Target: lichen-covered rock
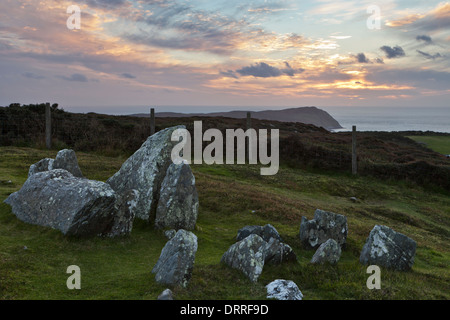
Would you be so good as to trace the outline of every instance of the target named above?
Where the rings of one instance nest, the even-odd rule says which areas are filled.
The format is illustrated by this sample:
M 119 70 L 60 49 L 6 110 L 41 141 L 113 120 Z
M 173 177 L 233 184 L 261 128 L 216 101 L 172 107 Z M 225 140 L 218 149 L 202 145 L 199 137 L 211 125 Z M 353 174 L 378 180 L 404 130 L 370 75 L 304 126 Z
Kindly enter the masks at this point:
M 135 212 L 137 217 L 145 220 L 149 220 L 150 216 L 156 212 L 157 201 L 161 184 L 166 174 L 167 169 L 172 162 L 171 157 L 172 148 L 179 142 L 171 142 L 171 134 L 177 129 L 186 128 L 183 126 L 178 126 L 164 129 L 149 137 L 137 151 L 124 162 L 120 170 L 106 181 L 117 193 L 121 194 L 133 189 L 139 191 L 139 195 L 136 204 Z
M 156 264 L 152 270 L 152 273 L 155 273 L 155 280 L 159 283 L 175 286 L 179 286 L 186 287 L 191 277 L 198 245 L 197 244 L 197 237 L 192 232 L 180 229 L 173 238 L 166 243 Z
M 343 215 L 338 214 L 317 209 L 312 220 L 308 220 L 306 217 L 302 217 L 299 235 L 301 241 L 306 247 L 316 249 L 323 243 L 330 239 L 334 239 L 343 248 L 345 245 L 348 232 L 347 218 Z
M 231 246 L 224 254 L 221 259 L 221 262 L 224 263 L 233 268 L 242 271 L 252 282 L 256 282 L 263 270 L 265 257 L 264 251 L 266 243 L 258 234 L 252 234 Z
M 415 254 L 417 245 L 415 241 L 407 236 L 397 232 L 386 226 L 376 225 L 370 233 L 362 250 L 360 257 L 360 262 L 365 265 L 376 265 L 385 267 L 391 269 L 402 271 L 406 271 L 411 269 L 414 263 Z
M 121 195 L 115 194 L 116 198 L 114 215 L 113 224 L 111 229 L 106 235 L 111 237 L 127 235 L 131 233 L 135 216 L 136 200 L 138 197 L 139 192 L 133 189 Z
M 271 238 L 266 243 L 263 249 L 264 257 L 264 264 L 280 264 L 286 262 L 296 261 L 297 257 L 292 249 L 289 245 L 282 242 L 275 238 Z
M 83 177 L 81 170 L 79 167 L 76 155 L 74 151 L 70 149 L 63 149 L 58 152 L 53 162 L 52 169 L 64 169 L 66 170 L 76 177 Z
M 322 264 L 326 263 L 335 264 L 339 261 L 341 254 L 341 248 L 337 242 L 333 239 L 328 239 L 328 240 L 319 246 L 319 247 L 313 256 L 311 260 L 312 265 L 313 264 Z
M 173 296 L 173 292 L 169 289 L 165 289 L 157 298 L 157 300 L 174 300 Z
M 62 169 L 66 170 L 76 177 L 83 177 L 81 170 L 79 167 L 76 155 L 74 151 L 70 149 L 64 149 L 59 151 L 54 159 L 49 158 L 45 158 L 30 166 L 28 174 L 28 177 L 36 173 L 43 172 L 55 169 Z
M 198 194 L 195 185 L 195 178 L 190 167 L 187 163 L 176 164 L 172 163 L 167 170 L 166 175 L 162 183 L 156 212 L 155 227 L 160 229 L 167 228 L 193 230 L 196 224 L 198 213 L 199 203 Z
M 288 300 L 302 300 L 303 296 L 302 292 L 300 291 L 298 287 L 293 281 L 289 280 L 277 279 L 266 285 L 267 293 L 267 299 Z
M 266 226 L 259 226 L 255 225 L 251 226 L 246 226 L 240 229 L 238 232 L 237 236 L 236 241 L 239 241 L 243 239 L 251 234 L 256 234 L 263 238 L 268 243 L 271 238 L 275 238 L 277 240 L 282 241 L 282 239 L 277 231 L 272 225 L 268 224 L 264 225 Z
M 44 158 L 36 163 L 31 165 L 29 169 L 28 176 L 29 177 L 34 174 L 37 173 L 51 170 L 53 169 L 53 165 L 54 159 L 48 158 Z
M 21 220 L 27 223 L 50 227 L 59 230 L 65 235 L 86 236 L 104 234 L 110 231 L 114 221 L 116 198 L 114 192 L 108 184 L 102 182 L 76 177 L 64 169 L 55 169 L 50 171 L 39 172 L 30 176 L 20 190 L 10 195 L 4 202 L 12 206 L 12 212 Z

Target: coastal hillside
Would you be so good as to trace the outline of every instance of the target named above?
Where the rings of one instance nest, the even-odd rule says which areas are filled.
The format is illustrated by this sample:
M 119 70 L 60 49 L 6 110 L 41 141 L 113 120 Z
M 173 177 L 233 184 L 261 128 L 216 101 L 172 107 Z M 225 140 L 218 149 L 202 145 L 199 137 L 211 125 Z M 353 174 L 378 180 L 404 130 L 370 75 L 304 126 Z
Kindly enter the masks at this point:
M 251 112 L 251 116 L 255 119 L 276 121 L 285 122 L 297 122 L 305 124 L 310 124 L 330 130 L 343 128 L 330 114 L 323 110 L 316 107 L 299 107 L 297 108 L 292 108 L 280 110 L 273 110 L 257 111 Z M 232 111 L 228 112 L 198 113 L 190 113 L 186 114 L 182 113 L 166 112 L 155 113 L 155 117 L 190 117 L 194 116 L 211 117 L 225 117 L 242 119 L 247 117 L 247 111 Z M 148 114 L 136 114 L 132 116 L 148 117 Z

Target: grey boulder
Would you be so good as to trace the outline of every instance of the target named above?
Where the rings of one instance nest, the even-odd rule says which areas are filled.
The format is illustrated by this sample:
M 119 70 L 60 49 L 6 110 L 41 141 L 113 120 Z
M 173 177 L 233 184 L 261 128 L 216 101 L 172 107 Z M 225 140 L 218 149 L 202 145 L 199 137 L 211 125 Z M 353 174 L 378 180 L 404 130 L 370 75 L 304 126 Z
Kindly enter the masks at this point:
M 306 217 L 302 217 L 301 222 L 299 236 L 302 243 L 308 248 L 316 249 L 323 243 L 330 239 L 334 239 L 341 247 L 345 246 L 348 231 L 347 218 L 343 215 L 338 214 L 317 209 L 312 220 L 308 220 Z
M 376 225 L 370 233 L 362 250 L 360 257 L 360 262 L 365 265 L 376 265 L 385 267 L 393 270 L 406 271 L 411 269 L 414 263 L 415 254 L 417 245 L 415 241 L 407 236 L 397 232 L 386 226 Z
M 164 129 L 149 137 L 135 153 L 124 162 L 120 170 L 106 181 L 117 193 L 122 194 L 127 192 L 132 189 L 138 190 L 139 194 L 136 203 L 135 213 L 136 217 L 145 220 L 149 220 L 151 215 L 155 213 L 161 185 L 166 173 L 167 169 L 172 162 L 171 157 L 172 148 L 179 142 L 171 142 L 171 134 L 177 129 L 184 129 L 184 126 L 178 126 Z
M 102 182 L 76 177 L 66 170 L 62 169 L 56 169 L 49 171 L 40 172 L 30 176 L 19 191 L 12 194 L 4 201 L 12 207 L 12 212 L 21 220 L 27 223 L 59 229 L 65 235 L 83 236 L 105 234 L 111 231 L 116 213 L 116 197 L 114 192 L 108 184 Z
M 280 264 L 284 262 L 289 262 L 298 260 L 294 252 L 290 246 L 274 238 L 270 238 L 266 243 L 263 249 L 264 255 L 264 264 Z
M 230 247 L 224 254 L 221 259 L 221 262 L 235 269 L 237 269 L 244 273 L 252 282 L 256 282 L 263 270 L 265 257 L 264 251 L 266 243 L 258 234 L 251 234 L 251 235 L 232 245 Z
M 156 264 L 152 270 L 152 273 L 155 273 L 155 280 L 159 283 L 169 285 L 186 287 L 191 277 L 198 245 L 197 244 L 197 237 L 192 232 L 180 229 L 173 238 L 168 241 L 162 250 L 159 258 Z
M 240 229 L 238 232 L 237 236 L 236 241 L 239 241 L 243 239 L 251 234 L 256 234 L 263 238 L 267 243 L 271 238 L 275 238 L 277 240 L 282 241 L 282 239 L 277 231 L 272 225 L 268 224 L 264 225 L 266 226 L 251 225 L 253 226 L 246 226 Z
M 302 300 L 303 296 L 302 292 L 300 291 L 298 287 L 293 281 L 289 280 L 278 279 L 273 281 L 266 285 L 267 293 L 267 299 L 288 300 Z
M 64 169 L 66 170 L 76 177 L 83 177 L 81 170 L 79 167 L 76 155 L 74 151 L 70 149 L 64 149 L 59 151 L 54 159 L 49 158 L 45 158 L 30 166 L 28 174 L 28 177 L 36 173 L 48 171 L 55 169 Z
M 194 230 L 198 215 L 199 202 L 198 195 L 195 185 L 195 178 L 190 167 L 187 163 L 176 164 L 172 163 L 168 168 L 164 179 L 161 186 L 158 203 L 156 211 L 155 227 L 159 229 L 168 228 L 177 229 Z
M 313 256 L 311 260 L 312 265 L 313 264 L 322 264 L 326 263 L 335 264 L 339 261 L 341 254 L 341 248 L 337 242 L 333 239 L 328 239 L 328 240 L 319 246 L 319 247 Z

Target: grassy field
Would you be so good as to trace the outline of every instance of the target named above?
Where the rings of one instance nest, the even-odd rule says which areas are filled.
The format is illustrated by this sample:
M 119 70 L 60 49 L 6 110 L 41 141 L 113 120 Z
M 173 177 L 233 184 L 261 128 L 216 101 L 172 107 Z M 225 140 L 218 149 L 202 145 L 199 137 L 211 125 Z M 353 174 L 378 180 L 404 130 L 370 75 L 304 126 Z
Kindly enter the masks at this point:
M 416 185 L 403 182 L 387 182 L 369 177 L 353 177 L 349 175 L 316 172 L 282 167 L 276 176 L 259 176 L 259 166 L 201 166 L 193 165 L 200 202 L 200 210 L 195 233 L 198 238 L 198 249 L 192 278 L 187 288 L 174 288 L 175 299 L 265 299 L 265 285 L 276 279 L 289 279 L 297 283 L 306 300 L 313 299 L 450 299 L 450 195 L 429 191 Z M 64 237 L 59 231 L 37 226 L 28 225 L 18 220 L 3 201 L 9 194 L 20 189 L 26 179 L 29 166 L 44 157 L 55 157 L 56 151 L 11 147 L 0 147 L 0 299 L 155 299 L 166 287 L 156 283 L 151 272 L 166 241 L 163 231 L 155 231 L 152 225 L 137 221 L 131 234 L 127 237 L 111 239 L 103 238 L 77 239 Z M 240 272 L 220 264 L 220 258 L 234 241 L 238 230 L 244 226 L 268 223 L 275 226 L 287 244 L 292 246 L 299 260 L 295 263 L 265 267 L 257 283 L 252 283 Z M 366 286 L 366 267 L 359 264 L 359 255 L 366 238 L 375 224 L 386 225 L 413 238 L 418 245 L 414 267 L 410 272 L 397 272 L 381 269 L 381 290 L 369 290 Z M 347 216 L 349 225 L 348 243 L 337 266 L 312 266 L 309 262 L 314 252 L 303 249 L 298 237 L 301 216 L 312 217 L 316 208 L 333 211 Z M 100 156 L 92 153 L 76 152 L 83 174 L 88 178 L 104 181 L 119 169 L 125 158 Z M 68 290 L 66 268 L 74 264 L 81 268 L 81 290 Z M 355 197 L 359 200 L 353 203 L 349 197 Z
M 412 139 L 417 142 L 425 144 L 428 148 L 440 153 L 446 155 L 450 154 L 450 136 L 408 136 L 408 138 Z

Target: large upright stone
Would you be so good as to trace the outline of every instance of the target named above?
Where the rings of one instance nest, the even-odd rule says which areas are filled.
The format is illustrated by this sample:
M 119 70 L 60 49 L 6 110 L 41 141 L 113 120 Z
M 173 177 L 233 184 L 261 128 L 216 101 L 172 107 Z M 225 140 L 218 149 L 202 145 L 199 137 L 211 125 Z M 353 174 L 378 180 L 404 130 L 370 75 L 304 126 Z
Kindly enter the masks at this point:
M 198 194 L 195 185 L 195 178 L 188 163 L 177 164 L 173 163 L 169 166 L 161 186 L 159 199 L 156 212 L 155 228 L 165 228 L 178 229 L 193 230 L 196 224 L 198 213 L 199 203 Z
M 414 263 L 415 253 L 417 245 L 415 241 L 407 236 L 397 232 L 386 226 L 376 225 L 370 233 L 360 255 L 360 262 L 365 265 L 376 265 L 385 267 L 391 269 L 402 271 L 406 271 L 411 269 Z
M 159 283 L 169 285 L 186 287 L 191 277 L 195 259 L 196 252 L 198 247 L 197 242 L 197 237 L 191 232 L 181 229 L 179 229 L 173 238 L 166 243 L 156 264 L 152 270 L 152 273 L 155 273 L 155 280 Z
M 12 194 L 4 201 L 12 207 L 12 212 L 21 220 L 27 223 L 50 227 L 59 230 L 66 235 L 85 236 L 105 234 L 110 231 L 114 223 L 116 199 L 114 192 L 108 184 L 102 182 L 76 177 L 64 169 L 55 169 L 53 170 L 36 173 L 30 176 L 19 191 Z
M 302 217 L 299 235 L 302 243 L 307 247 L 316 249 L 323 243 L 329 239 L 333 239 L 342 247 L 345 245 L 348 232 L 347 218 L 342 215 L 317 209 L 312 220 L 308 220 L 306 217 Z
M 63 149 L 58 152 L 52 165 L 52 169 L 64 169 L 66 170 L 76 177 L 83 177 L 81 170 L 79 167 L 76 155 L 74 151 L 70 149 Z
M 139 191 L 135 211 L 137 217 L 145 220 L 149 220 L 151 214 L 155 212 L 160 188 L 168 167 L 172 163 L 171 156 L 172 148 L 179 142 L 171 142 L 171 134 L 177 129 L 184 129 L 184 126 L 178 126 L 164 129 L 149 137 L 137 151 L 129 158 L 124 162 L 120 170 L 106 181 L 117 193 L 122 194 L 132 189 Z

